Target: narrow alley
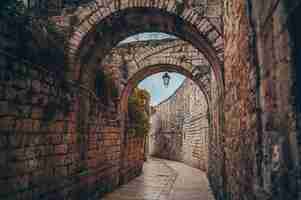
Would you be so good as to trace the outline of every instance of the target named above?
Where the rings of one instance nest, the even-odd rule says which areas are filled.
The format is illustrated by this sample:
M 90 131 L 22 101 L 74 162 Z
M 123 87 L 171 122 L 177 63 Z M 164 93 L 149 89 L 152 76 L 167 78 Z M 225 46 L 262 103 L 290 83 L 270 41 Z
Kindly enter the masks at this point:
M 0 200 L 207 200 L 301 200 L 301 0 L 50 0 L 0 0 Z
M 205 173 L 200 170 L 190 167 L 182 163 L 178 162 L 154 158 L 149 158 L 147 162 L 145 162 L 143 172 L 140 176 L 131 181 L 127 184 L 107 195 L 102 199 L 107 200 L 174 200 L 215 200 L 209 186 Z

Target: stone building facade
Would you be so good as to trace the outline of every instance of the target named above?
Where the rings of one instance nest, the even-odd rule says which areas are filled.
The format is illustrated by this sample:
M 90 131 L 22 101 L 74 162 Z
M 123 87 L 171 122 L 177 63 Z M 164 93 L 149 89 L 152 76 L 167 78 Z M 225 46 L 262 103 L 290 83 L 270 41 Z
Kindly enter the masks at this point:
M 207 171 L 208 167 L 208 155 L 209 151 L 208 147 L 209 135 L 209 121 L 208 104 L 203 93 L 197 85 L 191 79 L 186 79 L 173 95 L 153 108 L 156 110 L 152 117 L 151 123 L 150 140 L 150 155 L 152 155 L 168 159 L 180 161 L 197 168 Z

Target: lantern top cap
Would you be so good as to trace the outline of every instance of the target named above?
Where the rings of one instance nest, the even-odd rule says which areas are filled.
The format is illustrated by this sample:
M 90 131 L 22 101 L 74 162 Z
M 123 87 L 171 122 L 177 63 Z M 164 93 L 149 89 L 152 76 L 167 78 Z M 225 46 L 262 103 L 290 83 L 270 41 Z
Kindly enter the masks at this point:
M 165 77 L 168 78 L 166 77 L 170 78 L 169 74 L 167 73 L 169 72 L 165 72 L 164 76 L 163 74 L 164 79 Z

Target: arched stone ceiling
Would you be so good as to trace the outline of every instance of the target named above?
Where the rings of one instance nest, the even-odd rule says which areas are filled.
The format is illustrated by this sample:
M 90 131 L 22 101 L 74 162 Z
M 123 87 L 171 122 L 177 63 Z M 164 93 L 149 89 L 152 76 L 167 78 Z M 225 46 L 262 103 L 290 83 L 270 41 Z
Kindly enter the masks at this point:
M 161 65 L 164 66 L 178 66 L 180 72 L 182 68 L 186 75 L 200 85 L 208 101 L 210 100 L 210 84 L 211 76 L 215 76 L 211 72 L 210 65 L 204 56 L 195 48 L 189 43 L 179 39 L 165 39 L 165 40 L 138 42 L 134 42 L 127 44 L 121 45 L 113 49 L 106 57 L 103 61 L 101 66 L 115 66 L 116 69 L 121 70 L 121 73 L 126 72 L 127 76 L 124 81 L 125 82 L 129 81 L 140 72 L 141 77 L 135 77 L 138 78 L 145 78 L 145 75 L 141 73 L 146 68 L 157 67 Z M 148 73 L 147 69 L 146 69 L 146 73 Z
M 114 0 L 110 1 L 102 0 L 98 1 L 94 1 L 79 9 L 75 13 L 75 18 L 70 39 L 67 44 L 67 51 L 69 63 L 72 71 L 76 71 L 76 75 L 80 74 L 80 67 L 83 65 L 99 64 L 99 60 L 103 58 L 106 53 L 120 41 L 125 38 L 136 33 L 145 32 L 163 32 L 172 34 L 178 36 L 192 44 L 203 53 L 210 63 L 222 86 L 222 77 L 221 72 L 223 56 L 223 41 L 221 31 L 209 19 L 206 13 L 207 9 L 203 12 L 198 12 L 197 7 L 202 7 L 201 3 L 199 4 L 188 1 L 182 5 L 178 0 L 163 0 L 159 1 L 151 0 Z M 220 17 L 218 11 L 215 12 L 216 18 Z
M 163 32 L 166 32 L 182 35 L 181 31 L 181 27 L 186 28 L 193 26 L 199 34 L 199 36 L 204 38 L 215 51 L 217 54 L 221 54 L 223 47 L 222 34 L 207 18 L 197 13 L 191 8 L 184 9 L 181 13 L 177 13 L 176 0 L 171 4 L 172 0 L 171 0 L 166 8 L 159 5 L 151 6 L 145 3 L 145 6 L 137 7 L 134 5 L 128 5 L 120 9 L 113 9 L 114 5 L 101 5 L 104 3 L 102 2 L 95 3 L 93 8 L 83 11 L 84 13 L 89 11 L 89 14 L 85 14 L 85 18 L 81 19 L 81 14 L 78 15 L 80 23 L 78 25 L 74 25 L 73 30 L 75 30 L 71 35 L 68 46 L 68 56 L 71 62 L 77 54 L 77 51 L 80 49 L 85 37 L 90 33 L 94 31 L 96 26 L 106 21 L 113 22 L 114 18 L 119 18 L 119 24 L 122 28 L 126 28 L 126 26 L 122 26 L 123 22 L 127 21 L 128 26 L 132 23 L 136 26 L 137 29 L 144 30 L 159 29 Z M 128 16 L 125 12 L 136 12 L 133 10 L 140 10 L 146 13 L 138 13 Z M 97 32 L 100 33 L 107 30 L 104 29 L 111 29 L 108 27 L 98 28 Z M 142 27 L 138 28 L 138 23 L 141 23 L 145 26 L 154 25 L 158 27 Z M 162 19 L 168 15 L 174 15 L 169 19 Z M 166 14 L 155 13 L 150 11 L 156 10 Z M 175 20 L 173 19 L 177 16 L 179 19 Z M 129 33 L 134 30 L 128 29 Z M 176 20 L 179 24 L 174 24 Z M 146 16 L 148 15 L 152 15 L 148 18 Z M 222 59 L 221 55 L 219 59 Z
M 195 79 L 197 78 L 192 74 L 192 72 L 181 66 L 171 62 L 171 64 L 165 63 L 159 61 L 159 64 L 146 67 L 136 72 L 128 81 L 125 87 L 122 92 L 120 100 L 120 109 L 122 113 L 127 113 L 128 99 L 132 91 L 137 85 L 140 81 L 153 74 L 166 71 L 179 73 L 194 81 L 199 87 L 203 93 L 209 108 L 209 112 L 211 112 L 209 96 L 207 89 L 208 82 L 204 82 L 199 79 Z

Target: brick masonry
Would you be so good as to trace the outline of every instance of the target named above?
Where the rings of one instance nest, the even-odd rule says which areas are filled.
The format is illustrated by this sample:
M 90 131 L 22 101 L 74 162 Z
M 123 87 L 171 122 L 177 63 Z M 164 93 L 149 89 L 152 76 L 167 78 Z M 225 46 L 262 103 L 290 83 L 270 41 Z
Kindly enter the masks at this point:
M 14 28 L 10 23 L 5 27 L 5 22 L 0 31 L 1 38 L 0 55 L 1 76 L 0 83 L 0 102 L 0 153 L 1 157 L 0 168 L 0 199 L 82 199 L 98 197 L 118 186 L 121 181 L 125 182 L 141 172 L 143 160 L 143 144 L 141 139 L 129 139 L 125 149 L 125 158 L 121 161 L 121 130 L 116 106 L 113 102 L 109 107 L 103 105 L 101 101 L 88 89 L 79 86 L 74 83 L 67 81 L 59 74 L 46 70 L 45 66 L 38 65 L 35 61 L 20 59 L 15 53 L 20 41 L 16 38 L 11 38 L 11 32 Z M 23 50 L 28 50 L 25 46 Z M 120 163 L 124 161 L 124 166 Z
M 59 79 L 55 73 L 49 72 L 43 67 L 29 61 L 23 61 L 15 58 L 13 54 L 1 53 L 1 62 L 3 67 L 2 80 L 3 99 L 1 101 L 1 129 L 3 133 L 0 138 L 3 143 L 2 155 L 3 153 L 3 172 L 11 171 L 11 173 L 4 173 L 1 182 L 4 189 L 1 194 L 3 198 L 21 199 L 34 198 L 49 199 L 53 198 L 57 199 L 68 198 L 74 199 L 89 196 L 100 196 L 104 193 L 110 191 L 120 183 L 126 182 L 141 172 L 144 156 L 144 142 L 140 139 L 128 139 L 121 155 L 122 140 L 117 107 L 117 102 L 112 101 L 109 107 L 104 106 L 95 96 L 91 90 L 84 87 L 78 87 L 76 84 Z M 112 74 L 117 84 L 122 88 L 125 80 L 114 66 L 115 60 L 108 65 L 104 64 L 101 69 Z M 179 45 L 174 48 L 165 48 L 171 52 L 165 55 L 176 54 L 175 61 L 179 62 L 181 54 L 177 55 L 175 51 L 184 45 Z M 207 63 L 198 52 L 199 58 L 195 63 L 202 62 Z M 93 81 L 89 80 L 85 86 L 93 87 Z M 154 56 L 159 49 L 154 49 Z M 15 64 L 17 68 L 9 68 Z M 151 58 L 153 55 L 144 55 Z M 171 59 L 170 64 L 175 64 Z M 92 75 L 86 74 L 87 78 Z
M 121 113 L 118 105 L 124 103 L 123 99 L 112 100 L 110 106 L 103 106 L 95 96 L 94 90 L 95 70 L 100 67 L 106 55 L 120 40 L 134 33 L 146 31 L 158 31 L 176 34 L 199 50 L 211 68 L 204 76 L 195 76 L 192 69 L 178 67 L 184 66 L 179 57 L 168 59 L 157 49 L 150 55 L 144 54 L 138 64 L 144 67 L 132 76 L 136 81 L 155 71 L 147 71 L 145 67 L 154 64 L 167 64 L 177 66 L 173 68 L 187 74 L 202 87 L 204 93 L 210 101 L 208 105 L 210 111 L 209 126 L 208 163 L 207 168 L 210 182 L 217 199 L 235 200 L 246 199 L 300 199 L 300 156 L 300 92 L 298 60 L 298 22 L 300 9 L 298 0 L 282 0 L 250 1 L 240 0 L 208 1 L 205 14 L 198 11 L 204 5 L 190 5 L 190 0 L 180 5 L 177 0 L 163 1 L 144 0 L 140 1 L 121 0 L 107 1 L 98 0 L 83 4 L 77 8 L 64 10 L 60 28 L 65 34 L 58 46 L 46 42 L 50 38 L 38 31 L 30 40 L 24 40 L 23 34 L 18 34 L 21 28 L 7 22 L 0 23 L 0 70 L 1 74 L 0 85 L 0 198 L 9 199 L 82 199 L 87 196 L 95 197 L 113 189 L 121 182 L 126 181 L 142 170 L 141 151 L 133 151 L 143 147 L 142 141 L 130 140 L 125 145 L 124 140 Z M 125 80 L 117 77 L 126 72 L 125 68 L 113 73 L 120 88 L 119 92 L 122 98 L 122 87 L 127 88 L 128 83 L 134 85 L 127 74 Z M 60 54 L 41 53 L 41 49 L 49 49 Z M 137 18 L 143 19 L 137 24 Z M 204 82 L 209 77 L 210 83 Z M 54 19 L 61 19 L 57 15 Z

